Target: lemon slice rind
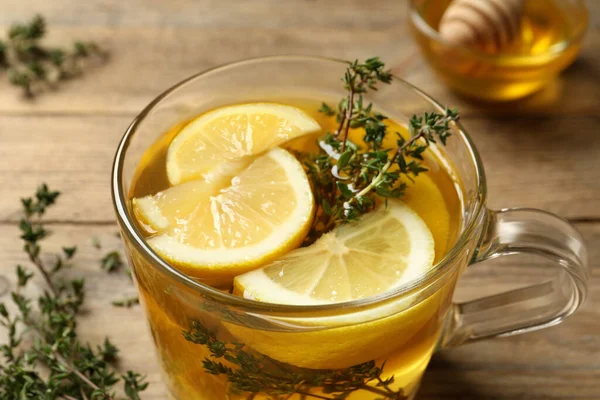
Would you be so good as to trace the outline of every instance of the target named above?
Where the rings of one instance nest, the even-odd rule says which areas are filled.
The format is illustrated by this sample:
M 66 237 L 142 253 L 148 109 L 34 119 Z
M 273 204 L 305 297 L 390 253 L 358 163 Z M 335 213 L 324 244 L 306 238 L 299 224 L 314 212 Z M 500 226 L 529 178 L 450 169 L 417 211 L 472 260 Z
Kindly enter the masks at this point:
M 136 211 L 137 215 L 143 219 L 145 223 L 146 223 L 154 229 L 161 230 L 167 229 L 170 225 L 168 219 L 165 217 L 156 203 L 154 196 L 149 195 L 141 198 L 134 198 L 132 201 L 133 206 Z
M 260 330 L 234 323 L 224 323 L 230 334 L 256 351 L 282 362 L 307 368 L 322 369 L 345 368 L 371 360 L 380 360 L 421 334 L 428 324 L 436 324 L 439 317 L 438 313 L 447 303 L 449 289 L 410 292 L 355 309 L 346 309 L 339 304 L 339 313 L 314 313 L 309 316 L 294 315 L 263 318 L 273 325 L 270 329 Z M 362 217 L 360 221 L 340 227 L 324 236 L 311 246 L 290 252 L 284 257 L 297 257 L 305 266 L 319 258 L 327 261 L 328 253 L 346 251 L 338 245 L 349 240 L 357 248 L 368 249 L 360 236 L 376 240 L 385 233 L 391 218 L 399 220 L 410 238 L 410 243 L 403 247 L 407 262 L 400 277 L 390 273 L 389 279 L 394 283 L 379 295 L 419 279 L 431 269 L 434 258 L 433 238 L 427 226 L 415 212 L 402 202 L 390 199 L 387 209 L 382 207 Z M 235 277 L 233 293 L 265 302 L 304 305 L 314 305 L 334 302 L 297 293 L 281 286 L 277 280 L 277 269 L 264 273 L 266 267 Z M 327 352 L 314 351 L 327 347 Z M 432 347 L 435 342 L 435 338 L 428 342 Z M 299 272 L 305 273 L 312 268 L 306 268 Z M 397 234 L 394 243 L 401 242 Z M 383 253 L 395 250 L 389 247 Z M 358 264 L 367 268 L 371 264 Z M 267 265 L 275 265 L 276 261 Z M 382 229 L 372 229 L 378 226 Z
M 385 222 L 386 218 L 395 218 L 401 222 L 409 235 L 410 249 L 406 257 L 407 265 L 400 277 L 389 290 L 396 288 L 418 278 L 431 268 L 434 258 L 434 241 L 432 235 L 427 226 L 419 216 L 405 204 L 398 200 L 389 201 L 387 208 L 383 205 L 373 212 L 366 215 L 358 222 L 345 225 L 323 236 L 310 247 L 298 249 L 288 253 L 281 258 L 285 259 L 322 256 L 324 263 L 328 261 L 328 248 L 334 240 L 342 244 L 349 239 L 358 236 L 363 232 Z M 319 299 L 287 289 L 271 279 L 264 271 L 268 266 L 248 272 L 235 278 L 234 284 L 236 292 L 246 298 L 270 303 L 304 305 L 330 304 L 331 302 L 323 299 Z M 282 262 L 280 258 L 269 265 L 276 265 Z M 381 254 L 378 257 L 393 257 L 393 255 Z M 389 279 L 396 279 L 392 275 Z
M 241 159 L 224 163 L 216 167 L 202 179 L 189 181 L 166 189 L 156 194 L 132 199 L 132 207 L 139 220 L 149 227 L 152 233 L 180 228 L 185 219 L 182 208 L 183 202 L 194 205 L 201 201 L 209 195 L 213 195 L 230 183 L 232 178 L 239 174 L 254 161 L 254 157 L 245 157 Z M 170 204 L 170 212 L 165 215 L 165 211 L 161 206 L 168 197 Z
M 245 138 L 244 142 L 234 133 L 231 154 L 223 154 L 223 162 L 232 161 L 244 157 L 255 155 L 274 147 L 278 146 L 284 142 L 299 136 L 320 131 L 321 127 L 313 118 L 303 111 L 295 107 L 276 103 L 249 103 L 222 107 L 206 113 L 197 118 L 184 127 L 181 131 L 173 140 L 169 146 L 166 162 L 167 168 L 167 176 L 171 184 L 178 184 L 191 179 L 198 178 L 207 173 L 212 173 L 210 168 L 204 171 L 195 171 L 195 177 L 183 172 L 177 160 L 177 154 L 189 139 L 197 135 L 204 135 L 206 126 L 217 119 L 235 115 L 243 115 L 266 114 L 273 115 L 284 120 L 291 126 L 298 128 L 296 135 L 286 134 L 275 135 L 271 132 L 264 132 L 260 134 L 274 136 L 269 139 L 268 148 L 259 148 L 253 144 L 253 133 L 248 126 L 248 132 L 244 132 Z M 212 140 L 208 135 L 204 138 L 208 141 Z M 211 167 L 218 167 L 218 164 Z
M 239 269 L 246 265 L 255 265 L 258 260 L 266 261 L 272 259 L 281 253 L 280 249 L 289 249 L 300 244 L 312 219 L 314 203 L 308 179 L 301 164 L 288 152 L 280 148 L 274 148 L 264 155 L 273 159 L 284 168 L 288 182 L 294 182 L 291 186 L 295 193 L 296 205 L 285 222 L 280 225 L 268 236 L 257 243 L 238 248 L 224 248 L 200 249 L 181 242 L 175 237 L 165 234 L 160 234 L 149 239 L 148 242 L 155 251 L 165 258 L 179 266 L 184 265 L 189 268 L 200 269 L 205 273 L 211 275 L 211 269 L 221 273 L 225 269 L 232 271 Z

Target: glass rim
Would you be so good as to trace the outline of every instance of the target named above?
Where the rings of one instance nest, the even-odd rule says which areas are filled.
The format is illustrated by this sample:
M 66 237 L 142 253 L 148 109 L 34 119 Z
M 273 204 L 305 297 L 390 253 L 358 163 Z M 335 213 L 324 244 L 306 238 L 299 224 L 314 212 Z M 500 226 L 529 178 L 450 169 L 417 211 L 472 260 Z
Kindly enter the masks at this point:
M 422 33 L 430 39 L 447 47 L 465 53 L 470 54 L 481 59 L 494 60 L 514 60 L 512 61 L 524 60 L 543 59 L 549 56 L 559 54 L 565 51 L 573 44 L 581 41 L 589 28 L 589 16 L 587 19 L 583 28 L 575 35 L 567 40 L 562 41 L 551 46 L 545 51 L 536 55 L 514 53 L 500 54 L 492 54 L 483 52 L 476 49 L 462 46 L 458 46 L 447 41 L 442 38 L 437 30 L 432 27 L 428 22 L 424 20 L 421 14 L 415 6 L 415 0 L 410 0 L 409 5 L 409 21 Z M 580 4 L 587 9 L 585 1 L 581 0 Z
M 153 266 L 170 278 L 197 292 L 200 296 L 208 297 L 225 305 L 239 308 L 244 311 L 257 312 L 264 314 L 304 314 L 316 312 L 321 313 L 331 311 L 346 313 L 357 312 L 367 307 L 406 296 L 436 281 L 447 272 L 466 246 L 477 227 L 480 215 L 484 208 L 486 197 L 486 179 L 480 156 L 471 139 L 460 122 L 456 122 L 457 132 L 452 136 L 461 138 L 468 150 L 475 169 L 477 188 L 476 205 L 471 218 L 465 226 L 451 249 L 425 274 L 419 278 L 381 294 L 361 299 L 337 303 L 316 305 L 294 305 L 267 303 L 236 296 L 195 280 L 181 272 L 164 260 L 147 244 L 138 228 L 128 205 L 128 195 L 124 192 L 122 182 L 123 178 L 124 160 L 129 146 L 139 126 L 155 107 L 180 88 L 200 77 L 210 73 L 217 72 L 231 67 L 260 62 L 279 61 L 323 61 L 347 65 L 347 61 L 326 57 L 291 55 L 277 55 L 250 58 L 225 64 L 202 71 L 183 80 L 166 90 L 149 103 L 133 120 L 126 130 L 116 150 L 111 177 L 112 200 L 117 217 L 117 221 L 130 243 L 134 245 Z M 402 84 L 441 111 L 446 109 L 427 94 L 401 78 L 394 76 L 395 81 Z

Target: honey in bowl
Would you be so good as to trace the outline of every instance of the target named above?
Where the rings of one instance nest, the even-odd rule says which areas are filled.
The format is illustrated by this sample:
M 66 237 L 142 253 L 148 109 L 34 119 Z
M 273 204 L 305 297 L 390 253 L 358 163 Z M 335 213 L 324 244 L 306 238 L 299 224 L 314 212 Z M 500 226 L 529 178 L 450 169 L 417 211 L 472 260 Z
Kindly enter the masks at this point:
M 549 83 L 576 58 L 588 23 L 588 13 L 583 1 L 569 0 L 525 0 L 519 23 L 519 30 L 513 39 L 504 46 L 486 45 L 479 43 L 459 45 L 444 40 L 439 33 L 440 23 L 446 11 L 451 4 L 452 0 L 412 0 L 410 19 L 413 33 L 425 57 L 439 77 L 449 86 L 458 91 L 469 96 L 493 101 L 502 101 L 518 99 L 538 91 Z

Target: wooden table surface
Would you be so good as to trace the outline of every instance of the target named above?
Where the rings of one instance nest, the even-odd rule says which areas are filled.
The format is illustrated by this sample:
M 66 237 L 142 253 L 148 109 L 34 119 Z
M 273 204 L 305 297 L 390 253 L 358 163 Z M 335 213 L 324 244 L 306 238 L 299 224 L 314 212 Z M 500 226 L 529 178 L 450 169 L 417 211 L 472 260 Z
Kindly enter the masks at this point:
M 115 148 L 129 122 L 155 95 L 191 74 L 226 62 L 263 55 L 291 53 L 338 57 L 348 59 L 379 55 L 393 66 L 415 53 L 415 45 L 407 31 L 405 0 L 376 1 L 347 0 L 334 6 L 330 0 L 261 0 L 241 1 L 205 0 L 51 0 L 0 1 L 0 26 L 28 19 L 37 11 L 48 18 L 50 43 L 66 43 L 71 38 L 96 40 L 109 50 L 112 57 L 107 64 L 88 72 L 84 78 L 67 83 L 58 90 L 26 102 L 0 73 L 0 273 L 11 277 L 15 263 L 26 263 L 15 225 L 20 216 L 19 197 L 30 195 L 42 180 L 64 193 L 59 202 L 48 214 L 54 234 L 47 245 L 58 249 L 61 244 L 79 244 L 77 267 L 70 273 L 86 276 L 88 288 L 87 309 L 79 328 L 82 338 L 96 344 L 107 334 L 122 350 L 121 366 L 146 373 L 151 384 L 142 397 L 148 400 L 167 398 L 141 308 L 125 309 L 111 307 L 110 300 L 134 290 L 123 276 L 108 275 L 98 267 L 103 252 L 120 246 L 110 197 L 109 173 Z M 579 60 L 544 91 L 513 105 L 485 106 L 453 94 L 438 81 L 420 57 L 403 76 L 444 103 L 456 106 L 462 111 L 463 121 L 481 152 L 488 176 L 491 208 L 523 206 L 546 209 L 570 219 L 580 229 L 589 246 L 592 268 L 600 254 L 600 25 L 600 2 L 591 0 L 592 24 Z M 483 342 L 437 353 L 428 370 L 418 399 L 600 399 L 600 274 L 592 270 L 591 297 L 579 313 L 560 326 L 526 335 Z M 462 297 L 505 288 L 528 279 L 536 280 L 536 274 L 515 265 L 528 259 L 516 258 L 474 268 L 465 274 L 460 290 Z M 98 237 L 104 248 L 97 251 L 91 243 L 92 236 Z

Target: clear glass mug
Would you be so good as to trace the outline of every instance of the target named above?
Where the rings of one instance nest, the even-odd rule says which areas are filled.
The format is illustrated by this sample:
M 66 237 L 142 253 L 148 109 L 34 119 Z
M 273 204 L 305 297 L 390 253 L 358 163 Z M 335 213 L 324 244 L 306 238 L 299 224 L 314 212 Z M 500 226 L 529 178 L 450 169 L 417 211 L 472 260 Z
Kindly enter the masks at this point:
M 213 69 L 185 80 L 162 94 L 146 107 L 128 128 L 117 150 L 112 177 L 113 199 L 126 248 L 142 303 L 145 309 L 171 396 L 177 400 L 242 398 L 257 399 L 332 399 L 342 395 L 354 399 L 402 399 L 414 397 L 418 384 L 434 350 L 487 338 L 524 333 L 557 324 L 577 310 L 585 298 L 588 273 L 586 250 L 581 236 L 567 221 L 547 212 L 531 209 L 490 210 L 486 208 L 486 185 L 483 165 L 470 138 L 459 123 L 447 145 L 440 151 L 451 162 L 462 185 L 462 229 L 454 246 L 426 275 L 389 293 L 357 301 L 330 305 L 302 306 L 267 304 L 238 297 L 198 282 L 180 273 L 157 255 L 144 240 L 134 221 L 128 195 L 135 170 L 148 147 L 173 125 L 214 107 L 226 104 L 286 98 L 319 100 L 342 97 L 344 93 L 340 80 L 346 64 L 340 61 L 310 57 L 278 56 L 243 61 Z M 460 304 L 451 303 L 457 279 L 465 268 L 495 257 L 516 253 L 527 253 L 543 257 L 556 267 L 553 280 Z M 414 114 L 444 110 L 439 104 L 409 84 L 395 77 L 394 82 L 368 97 L 396 121 L 405 122 Z

